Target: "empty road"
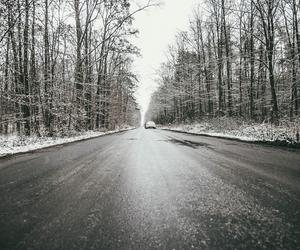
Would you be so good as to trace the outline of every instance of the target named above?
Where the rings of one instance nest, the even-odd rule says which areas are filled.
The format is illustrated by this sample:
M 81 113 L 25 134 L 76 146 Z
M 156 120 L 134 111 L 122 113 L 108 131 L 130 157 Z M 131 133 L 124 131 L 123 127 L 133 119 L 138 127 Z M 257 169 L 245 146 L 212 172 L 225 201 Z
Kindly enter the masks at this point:
M 0 159 L 0 249 L 171 249 L 300 249 L 300 151 L 185 134 L 159 130 L 148 130 L 138 129 L 47 149 L 8 158 Z

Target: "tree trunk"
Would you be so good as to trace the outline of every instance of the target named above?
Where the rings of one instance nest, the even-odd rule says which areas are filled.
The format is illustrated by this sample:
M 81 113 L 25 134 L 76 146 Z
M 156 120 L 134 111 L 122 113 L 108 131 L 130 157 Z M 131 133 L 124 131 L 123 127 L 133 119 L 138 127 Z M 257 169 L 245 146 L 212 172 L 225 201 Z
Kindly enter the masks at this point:
M 29 1 L 25 0 L 25 14 L 24 35 L 24 42 L 23 59 L 24 57 L 23 66 L 23 80 L 24 90 L 23 95 L 24 95 L 22 107 L 22 110 L 24 122 L 24 131 L 25 135 L 29 136 L 31 131 L 30 128 L 30 105 L 29 94 L 30 96 L 29 89 L 29 77 L 28 73 L 29 63 L 28 55 L 29 41 L 28 43 L 29 37 Z

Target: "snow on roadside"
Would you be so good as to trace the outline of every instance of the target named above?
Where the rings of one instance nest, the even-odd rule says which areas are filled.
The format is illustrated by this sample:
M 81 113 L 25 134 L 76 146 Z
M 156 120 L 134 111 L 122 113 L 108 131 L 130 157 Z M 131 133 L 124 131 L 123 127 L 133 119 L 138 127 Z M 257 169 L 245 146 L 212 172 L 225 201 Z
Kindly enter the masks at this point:
M 211 136 L 215 136 L 224 138 L 237 139 L 244 141 L 250 141 L 277 142 L 281 144 L 291 145 L 294 144 L 299 144 L 298 140 L 297 135 L 300 131 L 299 122 L 282 122 L 279 126 L 275 126 L 269 123 L 249 123 L 238 121 L 234 121 L 233 119 L 223 118 L 219 118 L 217 119 L 213 119 L 209 121 L 205 121 L 200 123 L 186 124 L 173 125 L 167 126 L 162 126 L 161 129 L 168 129 L 176 131 L 207 135 Z
M 117 130 L 102 132 L 104 131 L 91 131 L 83 132 L 75 136 L 69 137 L 30 137 L 11 135 L 5 136 L 0 134 L 0 157 L 13 154 L 20 153 L 28 152 L 33 150 L 40 149 L 52 146 L 78 141 L 85 139 L 89 139 L 105 135 L 133 129 L 135 127 L 124 127 L 126 128 L 115 129 Z

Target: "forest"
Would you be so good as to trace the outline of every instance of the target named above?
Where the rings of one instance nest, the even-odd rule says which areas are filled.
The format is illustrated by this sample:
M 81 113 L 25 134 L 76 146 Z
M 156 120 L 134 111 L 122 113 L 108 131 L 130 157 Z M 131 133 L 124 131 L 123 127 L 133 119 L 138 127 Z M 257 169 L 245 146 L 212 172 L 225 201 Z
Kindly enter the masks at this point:
M 132 69 L 133 58 L 139 54 L 139 49 L 130 42 L 130 38 L 138 33 L 133 24 L 134 14 L 150 6 L 150 1 L 143 5 L 137 5 L 132 9 L 129 0 L 2 0 L 0 4 L 0 20 L 1 24 L 0 33 L 0 134 L 15 134 L 27 136 L 64 136 L 71 132 L 104 129 L 112 130 L 124 124 L 131 125 L 136 125 L 140 123 L 140 111 L 134 95 L 138 80 Z
M 300 103 L 299 83 L 300 75 L 300 45 L 299 20 L 300 2 L 295 0 L 205 0 L 203 4 L 197 6 L 191 16 L 188 30 L 178 32 L 175 43 L 169 46 L 166 61 L 162 65 L 158 73 L 159 88 L 152 96 L 147 118 L 161 124 L 170 124 L 189 123 L 223 117 L 234 120 L 242 120 L 260 124 L 267 123 L 275 126 L 285 123 L 292 122 L 299 125 Z

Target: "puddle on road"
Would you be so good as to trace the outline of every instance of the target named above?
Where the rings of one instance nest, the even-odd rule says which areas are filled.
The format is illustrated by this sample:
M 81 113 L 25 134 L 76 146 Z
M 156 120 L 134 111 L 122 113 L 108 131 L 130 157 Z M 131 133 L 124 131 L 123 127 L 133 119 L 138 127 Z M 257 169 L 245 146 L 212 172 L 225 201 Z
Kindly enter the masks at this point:
M 176 143 L 174 144 L 190 147 L 195 149 L 200 147 L 204 147 L 212 149 L 210 145 L 206 143 L 192 141 L 186 140 L 180 140 L 172 138 L 173 139 L 166 140 L 169 142 Z

